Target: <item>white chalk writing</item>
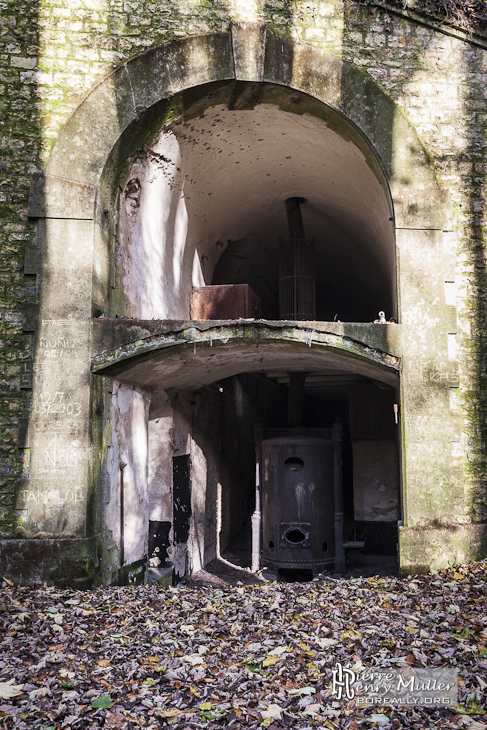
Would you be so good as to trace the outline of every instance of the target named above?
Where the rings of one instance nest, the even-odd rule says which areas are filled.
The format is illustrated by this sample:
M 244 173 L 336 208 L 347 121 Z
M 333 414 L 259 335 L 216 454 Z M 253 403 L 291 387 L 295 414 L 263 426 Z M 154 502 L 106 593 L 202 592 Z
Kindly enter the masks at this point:
M 58 435 L 54 434 L 44 450 L 46 456 L 48 461 L 54 469 L 64 466 L 72 466 L 82 462 L 85 458 L 84 449 L 80 448 L 81 445 L 75 438 L 70 444 L 60 443 L 58 439 Z
M 37 415 L 63 415 L 76 417 L 81 415 L 81 403 L 77 402 L 73 402 L 68 398 L 65 399 L 65 395 L 64 391 L 56 391 L 53 393 L 41 393 L 34 399 L 33 406 L 33 412 Z
M 37 489 L 31 489 L 21 494 L 24 504 L 28 507 L 31 503 L 38 504 L 62 506 L 67 503 L 78 503 L 84 501 L 81 487 L 73 487 L 65 490 L 58 488 L 52 488 L 47 490 Z
M 82 331 L 89 328 L 86 324 L 78 320 L 68 319 L 60 319 L 56 320 L 52 319 L 42 319 L 41 321 L 43 326 L 51 326 L 60 327 L 71 326 L 75 326 L 77 331 Z
M 459 380 L 458 369 L 455 363 L 430 361 L 410 361 L 407 367 L 407 377 L 409 382 L 413 384 L 419 382 L 425 385 L 436 385 L 459 386 Z
M 34 431 L 38 433 L 45 433 L 50 432 L 77 435 L 81 433 L 82 426 L 80 420 L 68 419 L 60 419 L 62 420 L 50 421 L 37 421 L 34 425 Z

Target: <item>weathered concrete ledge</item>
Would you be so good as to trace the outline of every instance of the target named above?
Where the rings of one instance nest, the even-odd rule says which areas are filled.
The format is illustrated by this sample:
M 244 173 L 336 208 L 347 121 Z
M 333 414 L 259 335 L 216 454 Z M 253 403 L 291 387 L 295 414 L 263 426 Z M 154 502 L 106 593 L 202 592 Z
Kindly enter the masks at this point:
M 317 370 L 321 367 L 340 367 L 396 385 L 401 365 L 400 327 L 395 324 L 300 322 L 258 320 L 163 322 L 124 321 L 114 320 L 98 320 L 94 328 L 94 346 L 99 351 L 92 357 L 92 372 L 117 377 L 127 382 L 156 387 L 191 387 L 205 384 L 238 372 L 264 370 L 269 368 Z M 103 342 L 114 344 L 117 340 L 124 343 L 103 351 Z M 283 346 L 287 348 L 285 366 L 282 359 Z
M 378 324 L 364 323 L 310 321 L 263 320 L 145 320 L 126 318 L 94 318 L 93 323 L 92 349 L 93 365 L 105 353 L 123 346 L 160 335 L 171 334 L 177 335 L 193 328 L 202 333 L 220 327 L 250 325 L 258 328 L 293 329 L 316 333 L 329 333 L 351 339 L 399 358 L 402 356 L 401 327 L 395 323 Z

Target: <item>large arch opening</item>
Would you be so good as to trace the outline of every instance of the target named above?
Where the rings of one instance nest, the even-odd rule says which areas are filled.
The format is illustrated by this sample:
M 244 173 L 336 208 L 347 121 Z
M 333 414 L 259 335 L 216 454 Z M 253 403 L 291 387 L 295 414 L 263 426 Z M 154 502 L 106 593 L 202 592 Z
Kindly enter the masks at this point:
M 191 313 L 191 292 L 195 287 L 248 284 L 259 303 L 249 312 L 243 308 L 232 317 L 224 307 L 210 310 L 210 319 L 257 315 L 269 320 L 290 319 L 279 305 L 283 247 L 289 246 L 290 235 L 286 201 L 299 199 L 304 237 L 313 249 L 311 266 L 316 307 L 314 315 L 295 318 L 325 321 L 373 322 L 382 310 L 388 318 L 397 319 L 395 252 L 393 210 L 387 180 L 377 157 L 368 143 L 352 123 L 336 111 L 302 93 L 263 83 L 249 108 L 240 109 L 235 101 L 233 85 L 214 85 L 199 89 L 195 111 L 164 125 L 145 140 L 141 150 L 134 151 L 121 198 L 121 246 L 116 259 L 121 290 L 115 301 L 116 313 L 144 318 L 187 319 Z M 240 84 L 239 93 L 245 96 L 250 85 Z M 201 318 L 202 309 L 197 307 L 193 318 Z
M 256 503 L 256 462 L 262 473 L 262 511 L 265 539 L 261 564 L 288 571 L 293 561 L 308 560 L 305 572 L 335 567 L 337 529 L 347 548 L 349 567 L 360 564 L 396 568 L 399 505 L 398 424 L 393 411 L 397 398 L 400 345 L 387 330 L 398 325 L 351 325 L 316 323 L 312 332 L 308 323 L 247 322 L 164 323 L 156 334 L 116 350 L 112 357 L 103 356 L 95 371 L 113 376 L 120 386 L 124 398 L 132 398 L 133 391 L 150 394 L 148 421 L 149 465 L 148 469 L 150 532 L 162 540 L 150 543 L 150 556 L 158 565 L 161 554 L 182 575 L 201 568 L 218 553 L 246 567 L 251 567 L 251 525 Z M 289 485 L 290 492 L 266 497 L 265 444 L 282 438 L 291 450 L 283 459 L 283 474 L 300 480 Z M 295 525 L 297 532 L 307 524 L 306 532 L 318 546 L 311 557 L 297 552 L 310 546 L 309 542 L 293 545 L 284 566 L 279 556 L 280 537 L 266 534 L 294 522 L 302 507 L 292 504 L 302 493 L 316 496 Z M 301 458 L 300 449 L 307 449 L 310 441 L 319 443 L 326 460 L 313 475 L 286 467 L 286 459 Z M 183 539 L 173 531 L 183 518 L 187 524 Z M 179 463 L 185 462 L 185 483 L 179 488 Z M 277 514 L 290 504 L 291 518 Z M 340 484 L 334 483 L 336 466 L 340 469 Z M 372 330 L 379 339 L 372 348 Z M 335 465 L 335 445 L 340 451 Z

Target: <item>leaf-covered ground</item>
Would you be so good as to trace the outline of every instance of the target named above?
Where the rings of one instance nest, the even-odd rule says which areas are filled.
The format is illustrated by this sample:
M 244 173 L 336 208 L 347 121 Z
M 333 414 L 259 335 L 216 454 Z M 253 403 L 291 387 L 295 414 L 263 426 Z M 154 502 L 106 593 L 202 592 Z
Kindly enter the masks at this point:
M 328 578 L 307 583 L 270 583 L 251 586 L 209 585 L 164 588 L 156 584 L 133 588 L 104 588 L 86 592 L 50 588 L 18 588 L 4 581 L 1 601 L 0 668 L 0 728 L 38 728 L 43 730 L 65 728 L 225 728 L 373 728 L 466 728 L 480 730 L 487 728 L 487 561 L 426 576 L 400 580 L 389 577 L 336 579 Z M 371 707 L 362 711 L 335 701 L 331 693 L 331 671 L 337 662 L 358 667 L 452 666 L 459 667 L 459 708 L 449 709 Z

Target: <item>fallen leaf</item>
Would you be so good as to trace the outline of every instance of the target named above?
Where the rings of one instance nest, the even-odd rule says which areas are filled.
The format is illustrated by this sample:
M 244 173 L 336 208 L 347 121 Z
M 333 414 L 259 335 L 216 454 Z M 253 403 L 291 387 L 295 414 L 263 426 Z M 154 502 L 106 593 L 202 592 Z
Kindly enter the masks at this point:
M 113 706 L 114 703 L 109 695 L 105 695 L 100 697 L 96 699 L 90 704 L 93 709 L 108 709 Z
M 287 691 L 290 696 L 299 695 L 311 695 L 315 693 L 316 689 L 313 687 L 303 687 L 301 688 L 293 688 Z
M 248 650 L 249 651 L 253 653 L 260 651 L 261 647 L 262 649 L 262 644 L 260 643 L 249 643 L 246 647 Z
M 12 679 L 5 682 L 0 682 L 0 699 L 11 699 L 18 696 L 22 693 L 23 685 L 13 685 L 14 680 Z
M 181 714 L 181 711 L 177 709 L 171 709 L 169 710 L 161 710 L 159 713 L 160 716 L 166 718 L 173 718 Z
M 262 714 L 263 719 L 273 719 L 280 720 L 282 717 L 282 709 L 279 705 L 275 704 L 270 704 L 266 710 L 261 711 L 261 716 Z
M 124 715 L 120 713 L 116 712 L 108 712 L 104 724 L 104 728 L 111 728 L 114 730 L 121 730 L 127 722 L 128 718 Z
M 47 687 L 42 687 L 37 689 L 30 691 L 29 694 L 29 698 L 32 699 L 36 699 L 40 697 L 43 697 L 51 695 L 51 690 Z
M 193 634 L 195 630 L 193 626 L 191 625 L 181 625 L 180 627 L 180 631 L 184 634 Z
M 277 647 L 269 652 L 269 656 L 274 656 L 272 655 L 280 656 L 287 651 L 288 651 L 287 647 L 285 647 L 279 646 L 281 647 Z
M 190 654 L 192 655 L 187 655 L 182 657 L 184 661 L 189 663 L 193 666 L 201 665 L 205 665 L 205 661 L 204 660 L 200 654 Z
M 320 712 L 322 708 L 320 704 L 312 703 L 314 704 L 309 704 L 304 711 L 303 714 L 311 716 L 313 716 Z
M 62 726 L 60 727 L 65 727 L 69 726 L 80 719 L 78 717 L 77 715 L 68 715 L 63 721 Z
M 59 675 L 62 677 L 65 677 L 69 679 L 74 679 L 76 675 L 74 674 L 76 673 L 72 672 L 65 668 L 61 668 L 59 671 Z

